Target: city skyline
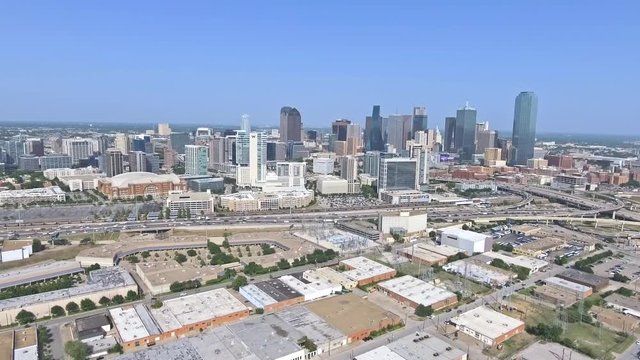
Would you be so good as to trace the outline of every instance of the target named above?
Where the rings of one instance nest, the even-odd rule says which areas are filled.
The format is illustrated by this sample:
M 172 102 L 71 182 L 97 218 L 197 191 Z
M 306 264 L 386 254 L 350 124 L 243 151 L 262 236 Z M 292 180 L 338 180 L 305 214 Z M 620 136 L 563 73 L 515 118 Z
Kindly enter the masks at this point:
M 538 114 L 539 132 L 614 133 L 640 132 L 640 123 L 626 105 L 633 102 L 638 73 L 629 70 L 640 60 L 638 51 L 631 45 L 639 29 L 632 14 L 638 13 L 638 2 L 622 1 L 603 8 L 599 2 L 561 3 L 544 1 L 504 3 L 489 7 L 477 3 L 436 4 L 409 2 L 402 4 L 327 3 L 319 4 L 255 4 L 249 5 L 196 3 L 186 7 L 175 4 L 132 5 L 123 13 L 118 3 L 104 4 L 79 3 L 72 5 L 16 3 L 4 7 L 0 35 L 8 55 L 0 60 L 4 74 L 0 90 L 4 103 L 0 111 L 0 121 L 148 122 L 199 123 L 208 126 L 238 124 L 241 113 L 251 114 L 253 126 L 277 125 L 277 109 L 288 104 L 300 109 L 306 128 L 324 126 L 341 117 L 363 125 L 372 104 L 378 104 L 389 113 L 411 114 L 413 106 L 426 106 L 430 127 L 443 127 L 445 118 L 467 100 L 478 109 L 478 121 L 490 121 L 495 129 L 511 129 L 513 95 L 523 91 L 534 91 L 545 101 Z M 383 28 L 365 19 L 404 18 Z M 451 19 L 466 19 L 456 27 L 451 26 Z M 566 18 L 572 18 L 572 27 L 566 27 Z M 520 15 L 531 14 L 524 22 Z M 282 46 L 289 49 L 283 57 Z

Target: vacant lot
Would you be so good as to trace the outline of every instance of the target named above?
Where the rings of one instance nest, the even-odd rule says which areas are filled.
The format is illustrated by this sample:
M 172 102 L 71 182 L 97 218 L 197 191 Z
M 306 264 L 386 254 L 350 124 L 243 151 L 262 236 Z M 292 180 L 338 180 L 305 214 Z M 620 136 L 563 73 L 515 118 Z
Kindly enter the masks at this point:
M 3 263 L 0 263 L 0 271 L 3 271 L 14 268 L 31 265 L 49 260 L 63 260 L 74 259 L 77 254 L 82 250 L 92 246 L 93 245 L 59 245 L 54 248 L 46 250 L 42 252 L 34 254 L 30 258 L 22 260 Z

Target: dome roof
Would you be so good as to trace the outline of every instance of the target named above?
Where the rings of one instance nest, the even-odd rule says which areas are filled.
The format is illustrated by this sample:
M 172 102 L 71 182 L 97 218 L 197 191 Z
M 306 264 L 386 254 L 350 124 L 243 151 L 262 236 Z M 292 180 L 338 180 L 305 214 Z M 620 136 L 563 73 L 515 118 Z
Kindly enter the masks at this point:
M 119 188 L 127 187 L 131 184 L 150 184 L 167 182 L 171 182 L 174 184 L 179 184 L 180 180 L 178 176 L 174 174 L 165 174 L 161 175 L 153 173 L 147 172 L 128 172 L 130 173 L 125 173 L 114 176 L 111 179 L 112 186 Z

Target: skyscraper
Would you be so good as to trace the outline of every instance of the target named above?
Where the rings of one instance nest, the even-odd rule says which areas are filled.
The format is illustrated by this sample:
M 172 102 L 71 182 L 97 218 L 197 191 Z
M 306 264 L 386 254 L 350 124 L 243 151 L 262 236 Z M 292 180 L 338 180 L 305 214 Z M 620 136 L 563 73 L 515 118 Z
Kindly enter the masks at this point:
M 464 107 L 457 110 L 456 119 L 456 125 L 454 137 L 455 149 L 460 155 L 460 161 L 471 161 L 475 152 L 475 144 L 476 122 L 477 111 L 466 103 Z
M 131 151 L 128 155 L 128 159 L 130 172 L 147 172 L 146 160 L 146 156 L 145 152 L 141 151 Z
M 170 140 L 171 148 L 178 154 L 185 154 L 185 145 L 190 144 L 190 140 L 189 135 L 188 133 L 178 133 L 172 132 L 170 135 Z
M 93 153 L 93 143 L 89 139 L 77 138 L 71 139 L 64 139 L 62 145 L 63 153 L 72 156 L 72 163 L 75 165 L 79 164 L 80 160 L 84 159 L 88 159 Z
M 190 175 L 207 175 L 208 157 L 208 149 L 206 146 L 196 145 L 185 145 L 185 174 Z
M 168 123 L 158 123 L 157 127 L 157 131 L 158 135 L 163 136 L 169 136 L 171 133 L 171 129 Z
M 382 158 L 380 161 L 378 179 L 378 193 L 391 190 L 416 190 L 416 176 L 418 172 L 416 170 L 417 163 L 416 159 L 404 158 Z
M 336 135 L 336 140 L 339 141 L 346 141 L 347 139 L 347 131 L 348 125 L 352 124 L 349 120 L 343 119 L 338 119 L 332 123 L 332 133 Z
M 236 180 L 238 185 L 243 186 L 256 186 L 257 184 L 266 180 L 266 168 L 267 154 L 266 137 L 264 133 L 258 132 L 247 133 L 239 130 L 236 140 L 236 156 L 238 165 L 236 168 Z
M 428 128 L 428 120 L 425 107 L 413 107 L 412 130 L 412 139 L 415 139 L 415 133 L 419 131 L 426 131 Z
M 348 192 L 352 193 L 356 192 L 356 183 L 358 176 L 358 162 L 356 157 L 350 156 L 345 156 L 340 158 L 340 177 L 348 181 Z
M 443 152 L 451 152 L 454 145 L 454 138 L 456 127 L 456 117 L 445 117 L 445 133 L 443 141 Z
M 302 126 L 301 115 L 299 111 L 295 108 L 286 106 L 281 108 L 280 115 L 280 130 L 279 128 L 281 142 L 282 141 L 286 142 L 291 141 L 301 141 L 301 136 Z
M 384 151 L 384 143 L 382 129 L 382 118 L 380 115 L 380 105 L 374 105 L 373 107 L 372 116 L 366 117 L 365 132 L 365 151 Z
M 512 138 L 512 145 L 514 149 L 514 157 L 511 162 L 516 165 L 526 165 L 528 159 L 533 158 L 536 133 L 537 111 L 538 99 L 534 92 L 526 91 L 528 92 L 521 92 L 516 98 L 515 102 Z
M 112 177 L 123 173 L 123 155 L 121 151 L 117 149 L 112 148 L 107 150 L 104 156 L 105 160 L 104 168 L 107 177 Z
M 244 132 L 250 133 L 251 131 L 250 116 L 247 114 L 243 114 L 241 117 L 241 130 L 246 131 Z
M 391 145 L 398 151 L 404 149 L 407 141 L 412 135 L 412 115 L 391 115 L 382 123 L 386 124 L 383 128 L 385 143 Z

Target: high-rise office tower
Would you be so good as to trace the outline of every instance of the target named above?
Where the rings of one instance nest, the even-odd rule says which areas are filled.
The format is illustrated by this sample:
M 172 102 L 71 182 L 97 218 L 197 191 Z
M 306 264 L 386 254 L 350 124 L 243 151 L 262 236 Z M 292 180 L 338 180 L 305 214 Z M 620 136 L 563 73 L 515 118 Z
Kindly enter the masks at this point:
M 105 151 L 105 155 L 103 155 L 104 161 L 105 161 L 104 165 L 104 169 L 107 177 L 112 177 L 124 173 L 123 162 L 123 154 L 118 149 L 110 148 Z
M 340 158 L 340 178 L 347 180 L 348 186 L 348 192 L 353 194 L 356 190 L 357 173 L 358 167 L 358 162 L 356 158 L 352 156 L 345 156 Z
M 385 121 L 383 120 L 384 125 L 385 143 L 390 145 L 394 148 L 398 150 L 404 149 L 407 141 L 412 135 L 412 115 L 390 115 Z
M 514 149 L 514 156 L 511 163 L 517 165 L 526 165 L 528 159 L 533 158 L 536 133 L 537 111 L 538 99 L 534 92 L 526 91 L 528 92 L 521 92 L 516 98 L 515 102 L 512 138 L 512 145 Z
M 170 140 L 171 148 L 178 154 L 185 154 L 185 146 L 189 144 L 190 144 L 190 140 L 189 135 L 188 133 L 176 133 L 172 132 L 170 135 Z
M 240 129 L 248 133 L 252 132 L 251 131 L 250 116 L 247 114 L 243 114 L 241 117 L 241 125 Z
M 318 138 L 318 131 L 314 130 L 307 130 L 306 133 L 306 137 L 308 141 L 316 141 Z
M 146 159 L 146 153 L 142 151 L 131 151 L 128 155 L 128 159 L 130 172 L 147 172 Z
M 225 137 L 215 137 L 209 140 L 209 161 L 211 168 L 215 164 L 223 164 L 227 162 L 227 160 L 225 157 Z
M 128 154 L 130 150 L 129 139 L 127 134 L 121 133 L 117 133 L 115 136 L 115 148 L 119 150 L 124 154 Z
M 208 157 L 208 149 L 206 146 L 198 145 L 185 145 L 185 174 L 190 175 L 207 175 Z
M 236 158 L 238 166 L 236 168 L 236 180 L 238 185 L 243 186 L 256 186 L 257 184 L 266 180 L 266 166 L 267 156 L 266 135 L 261 132 L 246 133 L 239 130 L 236 139 Z M 248 152 L 244 151 L 245 145 L 248 145 Z M 243 144 L 238 148 L 239 142 Z
M 428 118 L 426 112 L 426 107 L 413 107 L 412 130 L 412 138 L 415 139 L 415 133 L 419 131 L 426 131 L 428 128 Z
M 475 152 L 475 144 L 476 122 L 477 111 L 466 103 L 464 107 L 457 110 L 456 119 L 456 125 L 454 137 L 455 149 L 460 155 L 460 161 L 471 161 Z
M 72 158 L 68 155 L 54 154 L 51 154 L 40 157 L 40 162 L 41 170 L 53 169 L 60 168 L 70 168 L 72 165 Z
M 302 126 L 301 115 L 299 111 L 295 108 L 286 106 L 281 108 L 280 115 L 280 130 L 279 128 L 281 142 L 282 141 L 286 142 L 291 141 L 301 141 L 301 136 Z
M 169 136 L 171 133 L 171 129 L 168 123 L 159 123 L 157 126 L 157 131 L 158 135 L 163 136 Z
M 383 138 L 382 119 L 380 115 L 380 106 L 374 104 L 372 114 L 373 115 L 366 117 L 365 132 L 365 151 L 384 151 L 385 146 Z
M 248 166 L 250 162 L 250 133 L 243 130 L 239 130 L 241 131 L 237 131 L 236 136 L 235 149 L 236 147 L 236 164 L 240 166 Z
M 455 139 L 456 121 L 456 117 L 445 117 L 445 132 L 443 142 L 443 152 L 452 152 L 455 145 L 454 137 Z
M 346 141 L 347 139 L 347 129 L 348 127 L 351 123 L 351 121 L 344 119 L 338 119 L 332 123 L 332 133 L 336 135 L 336 140 L 339 141 Z
M 492 148 L 496 147 L 496 143 L 498 135 L 496 131 L 489 129 L 488 122 L 478 123 L 476 127 L 476 147 L 475 154 L 483 154 L 485 148 Z
M 40 138 L 28 138 L 25 142 L 26 149 L 26 153 L 31 154 L 37 156 L 44 156 L 44 144 L 42 139 Z
M 361 146 L 361 130 L 359 124 L 348 124 L 347 127 L 347 133 L 346 142 L 345 153 L 349 155 L 355 155 L 359 150 Z
M 380 159 L 378 179 L 377 185 L 379 194 L 384 191 L 395 190 L 416 190 L 416 176 L 417 172 L 416 169 L 417 163 L 416 159 L 397 157 L 399 158 L 384 158 Z
M 75 166 L 80 163 L 80 160 L 87 159 L 93 154 L 93 144 L 90 139 L 76 138 L 71 139 L 64 139 L 62 145 L 63 153 L 72 156 L 72 162 Z
M 158 173 L 160 168 L 160 160 L 159 155 L 158 155 L 154 153 L 146 153 L 145 156 L 145 167 L 147 172 Z

